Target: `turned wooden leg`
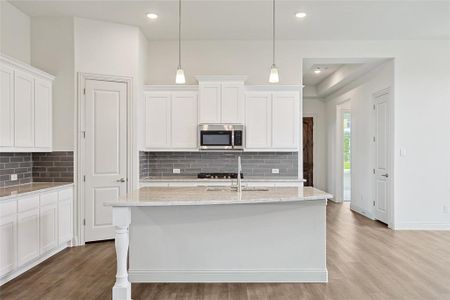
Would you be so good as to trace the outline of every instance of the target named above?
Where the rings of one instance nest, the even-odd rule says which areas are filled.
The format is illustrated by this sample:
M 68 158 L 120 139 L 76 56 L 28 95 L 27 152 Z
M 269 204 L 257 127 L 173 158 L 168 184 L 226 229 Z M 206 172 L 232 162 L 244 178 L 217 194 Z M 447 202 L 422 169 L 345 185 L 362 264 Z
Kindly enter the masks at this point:
M 112 300 L 131 300 L 131 285 L 128 279 L 127 264 L 127 259 L 129 243 L 129 225 L 131 221 L 131 215 L 130 208 L 126 207 L 113 207 L 113 223 L 116 227 L 115 244 L 117 263 L 116 281 L 112 290 Z

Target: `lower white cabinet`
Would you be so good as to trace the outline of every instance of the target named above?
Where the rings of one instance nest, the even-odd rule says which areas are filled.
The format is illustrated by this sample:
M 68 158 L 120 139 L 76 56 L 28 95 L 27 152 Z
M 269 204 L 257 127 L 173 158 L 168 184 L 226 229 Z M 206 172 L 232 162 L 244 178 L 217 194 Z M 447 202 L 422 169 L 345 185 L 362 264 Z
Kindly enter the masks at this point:
M 73 203 L 73 187 L 64 186 L 59 188 L 48 191 L 38 191 L 26 196 L 19 196 L 0 201 L 0 285 L 19 275 L 50 256 L 66 247 L 73 237 L 72 207 Z

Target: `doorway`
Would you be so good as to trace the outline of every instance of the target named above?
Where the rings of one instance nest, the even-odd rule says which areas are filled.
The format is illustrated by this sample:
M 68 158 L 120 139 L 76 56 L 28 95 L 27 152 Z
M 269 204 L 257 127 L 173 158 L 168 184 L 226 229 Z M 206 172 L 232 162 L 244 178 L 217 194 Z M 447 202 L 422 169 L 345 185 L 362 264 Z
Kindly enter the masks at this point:
M 79 168 L 80 188 L 79 193 L 82 205 L 80 211 L 83 218 L 82 223 L 83 228 L 82 241 L 86 242 L 110 239 L 114 238 L 114 228 L 112 224 L 112 208 L 103 204 L 108 201 L 116 201 L 120 197 L 126 194 L 128 189 L 128 180 L 130 172 L 128 157 L 129 149 L 129 122 L 128 117 L 131 81 L 97 75 L 81 75 L 81 91 L 79 121 L 80 119 L 80 132 L 78 148 L 79 156 L 78 164 Z
M 314 186 L 313 178 L 314 174 L 313 170 L 314 166 L 313 162 L 314 160 L 313 154 L 315 149 L 313 149 L 314 145 L 313 135 L 314 121 L 313 117 L 303 117 L 303 179 L 305 179 L 304 186 Z
M 342 128 L 343 130 L 342 135 L 343 139 L 342 142 L 343 164 L 342 168 L 343 174 L 343 202 L 351 202 L 351 139 L 352 135 L 351 128 L 351 110 L 342 110 Z

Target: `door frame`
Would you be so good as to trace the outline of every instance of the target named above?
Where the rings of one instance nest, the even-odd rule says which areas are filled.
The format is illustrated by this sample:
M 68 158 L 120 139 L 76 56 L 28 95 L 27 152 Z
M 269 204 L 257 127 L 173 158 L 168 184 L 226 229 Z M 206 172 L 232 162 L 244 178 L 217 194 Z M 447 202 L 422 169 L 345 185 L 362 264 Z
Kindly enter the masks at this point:
M 390 180 L 388 187 L 388 193 L 389 197 L 387 206 L 389 210 L 388 213 L 388 220 L 387 224 L 390 229 L 395 229 L 395 210 L 394 189 L 395 185 L 394 162 L 395 148 L 394 123 L 395 119 L 394 112 L 394 99 L 393 90 L 390 86 L 386 88 L 380 89 L 372 93 L 371 98 L 371 106 L 375 105 L 376 98 L 388 94 L 388 104 L 389 114 L 387 122 L 388 122 L 388 138 L 389 146 L 387 151 L 388 159 L 388 172 Z M 372 202 L 373 204 L 375 201 L 375 175 L 372 174 L 371 186 Z M 371 159 L 373 168 L 375 168 L 376 156 L 375 144 L 372 142 L 372 150 L 373 154 Z M 375 136 L 376 126 L 374 112 L 372 108 L 372 117 L 373 123 L 372 128 L 372 136 Z M 372 206 L 372 214 L 375 220 L 375 206 Z
M 336 104 L 336 123 L 335 146 L 335 154 L 334 175 L 335 181 L 334 185 L 335 195 L 333 201 L 338 203 L 343 202 L 343 156 L 343 112 L 352 112 L 352 109 L 342 108 L 345 103 L 350 103 L 351 99 L 349 98 Z
M 88 73 L 78 72 L 77 95 L 75 106 L 76 116 L 75 136 L 76 140 L 75 145 L 75 177 L 76 190 L 74 210 L 75 245 L 85 245 L 85 239 L 84 223 L 85 215 L 85 197 L 83 197 L 85 190 L 85 185 L 83 179 L 84 169 L 85 143 L 83 133 L 85 128 L 84 119 L 85 99 L 84 91 L 87 80 L 93 80 L 125 83 L 127 87 L 127 111 L 126 115 L 127 119 L 127 177 L 128 179 L 126 187 L 126 191 L 131 191 L 134 183 L 133 170 L 133 160 L 135 149 L 134 142 L 135 138 L 132 133 L 134 132 L 133 123 L 133 77 L 108 75 Z
M 338 162 L 340 166 L 340 174 L 341 198 L 341 202 L 346 202 L 344 198 L 344 144 L 344 133 L 343 135 L 344 128 L 343 123 L 344 117 L 344 113 L 348 113 L 352 114 L 352 109 L 345 108 L 341 108 L 343 109 L 340 109 L 340 133 L 341 133 L 339 145 L 340 145 L 339 152 L 340 150 L 340 161 Z M 351 146 L 353 145 L 352 141 L 353 135 L 352 125 L 353 123 L 351 121 L 350 132 L 351 132 L 350 139 Z M 350 156 L 351 166 L 352 164 L 352 149 L 350 149 Z M 352 176 L 352 172 L 350 172 L 350 179 Z M 350 201 L 346 201 L 351 203 L 351 199 Z

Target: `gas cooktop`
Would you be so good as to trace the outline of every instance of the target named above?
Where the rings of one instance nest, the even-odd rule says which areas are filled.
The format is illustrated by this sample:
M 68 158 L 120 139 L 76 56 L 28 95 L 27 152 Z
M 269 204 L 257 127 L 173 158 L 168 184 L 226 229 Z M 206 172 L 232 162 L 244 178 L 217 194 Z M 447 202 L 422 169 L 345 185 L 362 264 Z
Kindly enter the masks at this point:
M 198 173 L 197 178 L 202 179 L 237 179 L 237 173 Z M 241 174 L 241 178 L 244 178 L 242 172 Z

